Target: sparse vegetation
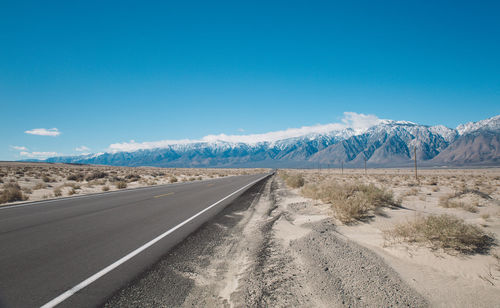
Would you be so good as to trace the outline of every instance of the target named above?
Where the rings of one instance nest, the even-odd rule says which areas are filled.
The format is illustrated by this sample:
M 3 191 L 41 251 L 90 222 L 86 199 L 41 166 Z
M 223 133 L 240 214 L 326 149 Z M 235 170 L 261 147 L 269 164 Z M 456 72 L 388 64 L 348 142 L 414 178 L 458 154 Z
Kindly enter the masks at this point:
M 494 242 L 492 236 L 482 231 L 480 227 L 474 225 L 468 224 L 462 219 L 446 214 L 436 216 L 420 217 L 412 221 L 396 225 L 393 229 L 385 233 L 387 239 L 403 241 L 427 246 L 434 250 L 441 249 L 450 253 L 456 252 L 468 254 L 487 252 Z
M 477 213 L 478 211 L 477 205 L 467 203 L 459 201 L 454 201 L 452 200 L 453 196 L 444 196 L 439 199 L 439 205 L 445 208 L 459 208 L 463 209 L 472 213 Z
M 94 171 L 85 177 L 85 180 L 89 182 L 90 181 L 98 179 L 100 179 L 108 177 L 109 174 L 105 172 L 101 171 Z
M 17 183 L 8 183 L 4 185 L 3 190 L 0 195 L 0 203 L 14 202 L 17 201 L 23 201 L 29 199 L 25 196 L 24 196 L 22 191 L 20 187 Z
M 58 197 L 61 196 L 62 196 L 62 191 L 60 187 L 58 187 L 54 189 L 54 196 Z
M 115 188 L 122 189 L 127 188 L 127 183 L 124 181 L 118 181 L 119 182 L 116 182 L 115 186 L 117 187 Z
M 340 184 L 332 182 L 330 183 L 324 183 L 320 185 L 314 184 L 306 184 L 302 190 L 304 196 L 330 203 L 335 213 L 336 218 L 345 223 L 351 223 L 357 220 L 365 219 L 375 211 L 379 211 L 381 207 L 396 205 L 395 204 L 392 192 L 379 188 L 374 185 L 354 184 Z
M 78 173 L 74 174 L 71 174 L 67 176 L 67 180 L 74 181 L 75 181 L 79 182 L 84 180 L 84 174 L 82 173 Z
M 302 174 L 298 173 L 291 174 L 291 175 L 287 173 L 284 173 L 283 172 L 282 177 L 285 181 L 287 185 L 293 188 L 299 188 L 305 185 L 305 180 Z

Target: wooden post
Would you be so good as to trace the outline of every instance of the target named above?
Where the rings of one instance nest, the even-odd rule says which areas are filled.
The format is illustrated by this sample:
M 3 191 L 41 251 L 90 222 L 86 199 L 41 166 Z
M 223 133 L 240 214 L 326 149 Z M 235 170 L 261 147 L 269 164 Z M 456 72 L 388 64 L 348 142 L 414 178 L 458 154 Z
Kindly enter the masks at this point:
M 414 148 L 414 158 L 415 174 L 415 178 L 418 182 L 417 167 L 417 162 L 416 149 L 416 145 Z
M 367 174 L 367 162 L 365 154 L 364 157 L 364 163 L 365 173 L 365 177 Z

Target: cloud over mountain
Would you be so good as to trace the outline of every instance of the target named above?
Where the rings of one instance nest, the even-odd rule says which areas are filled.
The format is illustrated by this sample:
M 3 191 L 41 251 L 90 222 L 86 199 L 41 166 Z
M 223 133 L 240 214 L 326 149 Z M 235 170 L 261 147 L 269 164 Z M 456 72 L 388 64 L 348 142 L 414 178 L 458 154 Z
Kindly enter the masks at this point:
M 333 131 L 341 131 L 346 129 L 350 129 L 357 133 L 361 133 L 370 127 L 382 122 L 376 115 L 370 115 L 360 114 L 353 112 L 344 112 L 344 116 L 340 123 L 320 124 L 312 126 L 305 126 L 298 128 L 291 128 L 284 130 L 265 133 L 261 134 L 233 135 L 220 134 L 216 135 L 209 135 L 197 140 L 190 139 L 174 140 L 165 140 L 149 142 L 137 142 L 133 141 L 120 143 L 114 143 L 109 146 L 108 151 L 113 152 L 131 152 L 139 150 L 143 150 L 159 148 L 164 148 L 173 145 L 184 145 L 196 143 L 224 142 L 233 143 L 244 143 L 253 145 L 264 142 L 275 142 L 286 139 L 316 134 L 326 134 Z

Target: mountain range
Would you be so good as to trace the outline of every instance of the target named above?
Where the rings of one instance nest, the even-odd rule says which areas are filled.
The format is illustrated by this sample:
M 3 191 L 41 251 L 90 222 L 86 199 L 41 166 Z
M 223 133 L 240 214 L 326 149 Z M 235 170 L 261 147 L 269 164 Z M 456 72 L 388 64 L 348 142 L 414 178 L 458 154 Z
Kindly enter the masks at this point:
M 152 148 L 147 148 L 130 151 L 117 151 L 75 156 L 52 157 L 43 161 L 52 162 L 125 166 L 192 167 L 229 167 L 314 168 L 338 167 L 342 165 L 346 167 L 363 167 L 366 159 L 368 167 L 400 167 L 411 166 L 415 152 L 419 165 L 424 166 L 441 166 L 445 167 L 472 166 L 500 166 L 500 115 L 485 120 L 463 124 L 453 129 L 441 125 L 435 126 L 422 125 L 406 121 L 380 120 L 375 124 L 361 130 L 348 127 L 334 128 L 328 131 L 315 132 L 289 138 L 268 141 L 246 142 L 218 140 L 171 143 Z

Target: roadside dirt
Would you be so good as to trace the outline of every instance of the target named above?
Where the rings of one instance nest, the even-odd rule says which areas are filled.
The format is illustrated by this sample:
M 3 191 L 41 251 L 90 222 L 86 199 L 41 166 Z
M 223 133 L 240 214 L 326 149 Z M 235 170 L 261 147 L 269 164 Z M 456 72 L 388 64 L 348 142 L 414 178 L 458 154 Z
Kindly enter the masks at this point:
M 385 264 L 383 260 L 371 251 L 347 240 L 338 234 L 323 205 L 309 206 L 287 190 L 276 176 L 254 187 L 234 202 L 212 221 L 206 224 L 180 244 L 142 276 L 111 298 L 104 307 L 261 307 L 265 306 L 280 307 L 421 307 L 429 305 L 425 299 L 403 282 L 396 272 Z

